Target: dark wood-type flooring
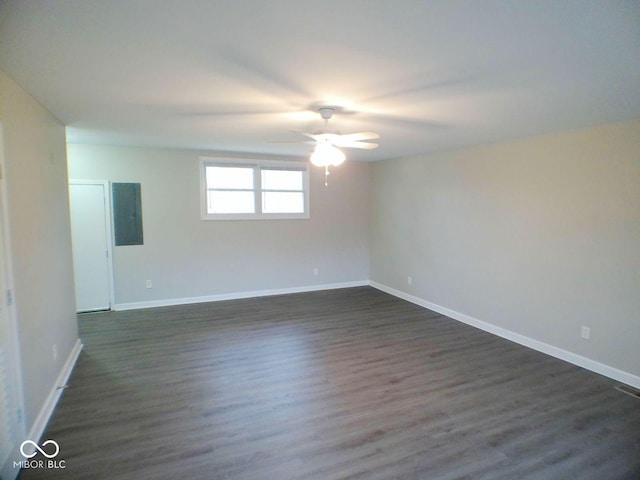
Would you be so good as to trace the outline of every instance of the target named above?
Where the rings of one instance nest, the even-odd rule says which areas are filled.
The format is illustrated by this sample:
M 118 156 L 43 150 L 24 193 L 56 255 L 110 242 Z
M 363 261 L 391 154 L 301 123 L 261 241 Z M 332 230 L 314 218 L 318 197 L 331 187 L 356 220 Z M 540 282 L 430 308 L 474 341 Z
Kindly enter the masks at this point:
M 23 470 L 20 480 L 45 479 L 137 480 L 152 479 L 431 479 L 582 479 L 640 479 L 640 401 L 613 388 L 617 382 L 478 330 L 369 287 L 347 289 L 202 304 L 80 316 L 81 336 L 85 347 L 43 438 L 57 440 L 65 470 Z

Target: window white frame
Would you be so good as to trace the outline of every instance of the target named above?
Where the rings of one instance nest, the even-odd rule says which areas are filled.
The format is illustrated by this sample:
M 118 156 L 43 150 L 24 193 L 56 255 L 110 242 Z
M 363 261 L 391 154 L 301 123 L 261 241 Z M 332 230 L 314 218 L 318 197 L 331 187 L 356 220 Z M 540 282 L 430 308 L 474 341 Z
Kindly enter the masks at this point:
M 287 219 L 310 219 L 309 208 L 309 167 L 307 163 L 294 161 L 280 161 L 249 159 L 206 157 L 200 157 L 200 203 L 202 220 L 264 220 Z M 253 169 L 254 179 L 254 185 L 255 213 L 209 213 L 207 208 L 208 190 L 206 171 L 208 166 L 227 167 L 249 167 Z M 303 178 L 304 211 L 300 213 L 262 213 L 262 178 L 261 173 L 263 169 L 277 169 L 301 171 Z

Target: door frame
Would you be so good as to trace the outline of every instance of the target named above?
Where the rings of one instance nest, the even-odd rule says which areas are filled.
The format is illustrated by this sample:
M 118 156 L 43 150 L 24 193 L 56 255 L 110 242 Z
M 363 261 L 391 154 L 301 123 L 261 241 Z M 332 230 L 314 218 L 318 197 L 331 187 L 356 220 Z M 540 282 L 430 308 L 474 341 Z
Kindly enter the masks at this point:
M 113 253 L 112 217 L 111 182 L 106 180 L 69 179 L 69 190 L 72 185 L 98 185 L 103 186 L 105 211 L 105 232 L 107 237 L 106 241 L 107 247 L 107 262 L 109 281 L 108 280 L 109 292 L 109 310 L 112 310 L 115 303 L 115 289 L 114 276 Z M 69 192 L 69 204 L 71 207 L 70 190 Z

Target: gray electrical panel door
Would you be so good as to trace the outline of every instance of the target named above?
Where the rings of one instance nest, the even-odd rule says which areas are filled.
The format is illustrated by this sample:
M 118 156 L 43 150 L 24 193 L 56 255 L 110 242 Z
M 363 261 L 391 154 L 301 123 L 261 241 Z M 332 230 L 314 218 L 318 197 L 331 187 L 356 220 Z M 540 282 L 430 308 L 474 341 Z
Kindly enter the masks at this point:
M 141 202 L 141 183 L 112 183 L 113 211 L 115 246 L 134 245 L 143 245 L 142 211 Z

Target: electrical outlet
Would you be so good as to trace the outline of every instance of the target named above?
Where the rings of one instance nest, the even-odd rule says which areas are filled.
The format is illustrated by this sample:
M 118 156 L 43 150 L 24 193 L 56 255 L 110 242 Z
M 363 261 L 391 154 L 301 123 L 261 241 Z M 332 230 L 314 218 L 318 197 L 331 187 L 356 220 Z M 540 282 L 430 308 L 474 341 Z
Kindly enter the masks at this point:
M 314 276 L 318 276 L 319 272 L 319 269 L 318 268 L 314 268 L 313 271 Z
M 582 338 L 587 340 L 590 339 L 590 327 L 586 326 L 582 326 L 581 329 L 581 336 Z
M 52 349 L 52 353 L 53 361 L 57 361 L 58 355 L 58 353 L 57 344 L 53 344 Z
M 148 289 L 152 288 L 152 280 L 146 280 L 146 288 Z
M 413 277 L 409 276 L 408 275 L 407 280 L 408 285 L 412 285 L 412 278 Z

